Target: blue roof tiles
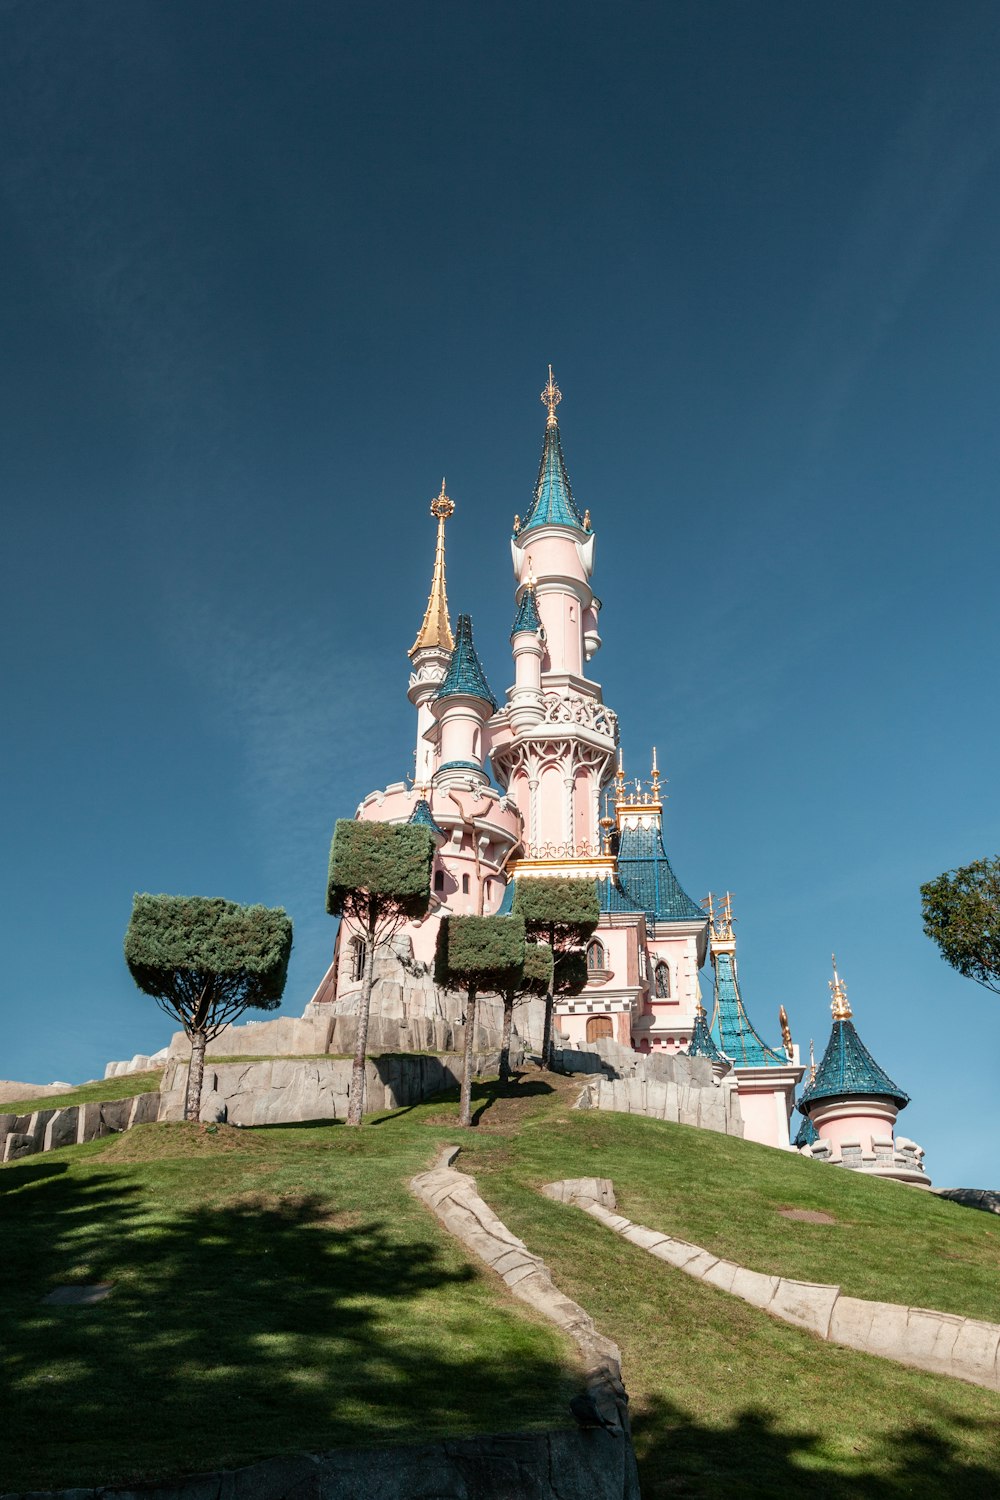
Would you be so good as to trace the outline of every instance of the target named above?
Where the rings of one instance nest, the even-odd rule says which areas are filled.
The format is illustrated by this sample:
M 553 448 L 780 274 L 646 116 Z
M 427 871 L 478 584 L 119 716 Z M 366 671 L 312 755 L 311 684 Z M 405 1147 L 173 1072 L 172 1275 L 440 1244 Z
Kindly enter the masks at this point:
M 525 590 L 520 599 L 511 631 L 511 636 L 525 630 L 536 632 L 541 629 L 541 622 L 538 612 L 534 586 L 529 586 Z
M 558 425 L 553 422 L 546 429 L 542 455 L 533 499 L 522 523 L 519 535 L 535 527 L 552 524 L 569 526 L 584 531 L 584 521 L 575 503 L 562 451 Z
M 792 1144 L 797 1148 L 810 1146 L 820 1139 L 818 1131 L 807 1114 L 803 1119 L 793 1140 Z
M 676 878 L 665 851 L 660 827 L 650 828 L 626 828 L 621 832 L 618 853 L 618 876 L 633 904 L 625 910 L 643 910 L 652 922 L 707 921 L 704 911 L 685 892 Z
M 483 668 L 473 643 L 471 616 L 463 614 L 458 617 L 455 635 L 455 644 L 446 675 L 436 695 L 438 700 L 452 696 L 466 695 L 479 698 L 488 703 L 495 713 L 498 704 L 490 688 Z
M 713 1062 L 720 1061 L 729 1062 L 720 1050 L 710 1032 L 706 1020 L 704 1010 L 699 1006 L 688 1048 L 688 1055 L 707 1057 Z
M 760 1037 L 751 1023 L 744 1006 L 740 991 L 734 953 L 724 952 L 714 954 L 715 974 L 715 1005 L 710 1029 L 712 1037 L 723 1053 L 732 1060 L 736 1068 L 747 1067 L 788 1067 L 789 1060 L 785 1053 L 769 1047 Z
M 861 1040 L 852 1021 L 848 1019 L 838 1019 L 834 1021 L 830 1039 L 813 1081 L 805 1089 L 799 1100 L 799 1107 L 805 1114 L 812 1104 L 820 1099 L 843 1095 L 874 1095 L 892 1099 L 901 1110 L 909 1101 L 909 1096 L 896 1085 L 875 1061 Z
M 419 825 L 429 827 L 436 836 L 445 837 L 444 831 L 434 820 L 429 803 L 426 798 L 419 798 L 408 821 L 409 824 Z

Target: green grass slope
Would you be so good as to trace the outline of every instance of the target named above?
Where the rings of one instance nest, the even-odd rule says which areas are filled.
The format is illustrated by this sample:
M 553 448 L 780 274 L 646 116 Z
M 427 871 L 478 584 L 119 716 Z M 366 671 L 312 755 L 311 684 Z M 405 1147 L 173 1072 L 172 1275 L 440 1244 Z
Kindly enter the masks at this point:
M 353 1132 L 336 1125 L 242 1131 L 158 1125 L 0 1168 L 0 1221 L 6 1273 L 0 1282 L 0 1328 L 7 1392 L 0 1432 L 0 1475 L 6 1489 L 126 1481 L 248 1461 L 274 1452 L 563 1423 L 575 1379 L 570 1349 L 508 1297 L 498 1280 L 470 1265 L 405 1186 L 446 1141 L 462 1141 L 463 1165 L 510 1227 L 547 1259 L 556 1280 L 622 1348 L 646 1500 L 669 1496 L 778 1495 L 804 1484 L 811 1498 L 994 1495 L 1000 1490 L 998 1396 L 824 1344 L 658 1262 L 577 1211 L 539 1197 L 538 1186 L 563 1176 L 609 1175 L 627 1215 L 764 1270 L 841 1284 L 853 1294 L 922 1304 L 999 1320 L 1000 1222 L 893 1184 L 860 1181 L 832 1168 L 664 1122 L 571 1111 L 574 1084 L 531 1075 L 508 1095 L 480 1087 L 478 1130 L 458 1132 L 450 1099 L 390 1113 Z M 111 1280 L 112 1296 L 90 1308 L 49 1307 L 40 1300 L 54 1284 Z M 779 1209 L 806 1208 L 832 1216 L 834 1225 L 792 1222 Z
M 84 1103 L 109 1101 L 159 1090 L 163 1069 L 158 1069 L 89 1082 L 70 1089 L 61 1094 L 8 1102 L 0 1101 L 0 1113 L 27 1115 L 42 1109 L 59 1108 Z

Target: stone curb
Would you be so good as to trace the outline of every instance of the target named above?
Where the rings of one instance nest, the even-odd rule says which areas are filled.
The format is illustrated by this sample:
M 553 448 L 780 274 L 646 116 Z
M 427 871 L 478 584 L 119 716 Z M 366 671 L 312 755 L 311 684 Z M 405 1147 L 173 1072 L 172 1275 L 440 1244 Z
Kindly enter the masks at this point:
M 1000 1325 L 938 1311 L 844 1296 L 839 1286 L 813 1284 L 756 1272 L 729 1261 L 715 1257 L 703 1248 L 636 1224 L 614 1211 L 617 1205 L 611 1180 L 584 1177 L 547 1184 L 541 1191 L 553 1200 L 577 1206 L 630 1242 L 703 1282 L 738 1297 L 784 1321 L 817 1334 L 820 1338 L 917 1368 L 1000 1391 Z
M 411 1190 L 436 1214 L 450 1234 L 499 1275 L 513 1295 L 547 1318 L 573 1340 L 580 1354 L 585 1371 L 587 1423 L 621 1437 L 627 1449 L 625 1497 L 639 1496 L 637 1473 L 631 1443 L 627 1394 L 622 1382 L 620 1349 L 613 1341 L 600 1334 L 589 1313 L 558 1290 L 545 1263 L 504 1225 L 478 1194 L 474 1179 L 452 1167 L 460 1148 L 446 1146 L 432 1169 L 411 1179 Z

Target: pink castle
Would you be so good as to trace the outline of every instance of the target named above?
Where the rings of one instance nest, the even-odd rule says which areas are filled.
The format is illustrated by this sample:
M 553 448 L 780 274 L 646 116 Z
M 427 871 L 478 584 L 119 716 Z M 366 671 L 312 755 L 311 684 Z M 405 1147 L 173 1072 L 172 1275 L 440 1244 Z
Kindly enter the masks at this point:
M 730 897 L 706 910 L 690 898 L 676 877 L 664 845 L 662 785 L 654 749 L 649 780 L 626 781 L 617 720 L 587 668 L 601 645 L 598 599 L 592 587 L 596 537 L 589 510 L 579 511 L 567 474 L 556 411 L 562 397 L 550 369 L 542 399 L 547 411 L 541 460 L 531 505 L 523 517 L 515 516 L 509 545 L 515 580 L 511 649 L 514 681 L 501 705 L 491 690 L 473 641 L 471 618 L 461 613 L 452 629 L 446 592 L 445 529 L 456 508 L 443 487 L 430 506 L 438 527 L 432 581 L 426 610 L 412 648 L 408 696 L 416 711 L 414 776 L 370 793 L 356 810 L 359 818 L 393 822 L 425 821 L 437 834 L 430 915 L 404 930 L 405 971 L 431 970 L 440 916 L 449 913 L 509 913 L 516 883 L 548 875 L 596 881 L 602 910 L 599 928 L 588 948 L 589 985 L 579 998 L 557 1003 L 556 1024 L 571 1045 L 585 1047 L 605 1037 L 638 1051 L 707 1055 L 720 1072 L 734 1066 L 747 1138 L 788 1150 L 795 1088 L 804 1073 L 782 1010 L 782 1047 L 766 1045 L 750 1022 L 739 987 Z M 334 961 L 311 1003 L 320 1006 L 357 981 L 364 958 L 357 938 L 339 939 Z M 699 980 L 710 942 L 716 989 L 711 1021 L 703 1008 Z

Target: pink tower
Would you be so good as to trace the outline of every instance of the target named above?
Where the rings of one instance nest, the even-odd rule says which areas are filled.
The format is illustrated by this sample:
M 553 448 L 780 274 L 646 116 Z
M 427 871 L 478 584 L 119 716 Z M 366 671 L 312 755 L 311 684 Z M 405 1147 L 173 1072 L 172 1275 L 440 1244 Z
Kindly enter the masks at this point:
M 875 1061 L 856 1032 L 845 983 L 839 976 L 834 957 L 831 989 L 833 1024 L 830 1039 L 818 1068 L 813 1063 L 808 1083 L 797 1104 L 804 1118 L 794 1144 L 812 1157 L 873 1175 L 929 1186 L 923 1163 L 924 1152 L 914 1141 L 894 1135 L 898 1112 L 908 1104 L 909 1098 Z

